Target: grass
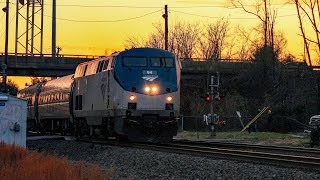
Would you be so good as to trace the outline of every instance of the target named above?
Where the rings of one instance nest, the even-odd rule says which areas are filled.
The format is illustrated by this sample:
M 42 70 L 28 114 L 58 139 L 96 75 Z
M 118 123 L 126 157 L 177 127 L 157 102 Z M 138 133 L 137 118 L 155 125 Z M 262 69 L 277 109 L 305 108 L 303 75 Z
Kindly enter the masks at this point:
M 0 180 L 9 180 L 13 179 L 18 180 L 36 180 L 40 179 L 53 180 L 80 180 L 82 179 L 91 180 L 108 179 L 109 174 L 103 174 L 99 167 L 95 166 L 88 166 L 82 163 L 75 165 L 70 164 L 66 158 L 60 158 L 56 156 L 43 153 L 29 152 L 23 148 L 12 145 L 8 145 L 0 142 Z
M 185 139 L 190 139 L 194 140 L 199 139 L 222 139 L 243 140 L 253 140 L 268 141 L 272 141 L 275 143 L 289 144 L 296 145 L 300 145 L 305 144 L 309 142 L 309 136 L 298 136 L 291 133 L 283 134 L 284 133 L 266 132 L 250 132 L 252 133 L 244 132 L 218 132 L 217 131 L 216 136 L 211 136 L 211 132 L 196 132 L 184 131 L 178 133 L 177 137 Z

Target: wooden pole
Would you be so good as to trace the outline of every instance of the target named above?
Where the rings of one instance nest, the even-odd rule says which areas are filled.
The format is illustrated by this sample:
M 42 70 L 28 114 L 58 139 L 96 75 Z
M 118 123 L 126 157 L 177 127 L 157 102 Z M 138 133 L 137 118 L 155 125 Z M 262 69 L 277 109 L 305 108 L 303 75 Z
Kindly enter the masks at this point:
M 169 6 L 165 5 L 165 14 L 163 16 L 165 19 L 165 50 L 168 50 L 168 7 Z

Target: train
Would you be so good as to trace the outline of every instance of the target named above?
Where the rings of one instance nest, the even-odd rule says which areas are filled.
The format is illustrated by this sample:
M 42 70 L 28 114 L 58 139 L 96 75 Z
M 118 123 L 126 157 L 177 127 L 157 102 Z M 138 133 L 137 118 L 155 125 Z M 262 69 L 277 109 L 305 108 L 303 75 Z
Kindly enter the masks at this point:
M 36 130 L 45 133 L 49 132 L 66 134 L 70 133 L 78 137 L 115 137 L 119 139 L 126 139 L 130 141 L 141 142 L 169 142 L 177 133 L 178 128 L 177 124 L 180 112 L 180 90 L 181 62 L 176 58 L 175 54 L 165 50 L 154 48 L 134 48 L 115 53 L 109 56 L 97 58 L 90 61 L 79 64 L 76 68 L 75 73 L 70 75 L 33 85 L 19 91 L 17 97 L 27 100 L 28 103 L 27 126 L 29 130 Z

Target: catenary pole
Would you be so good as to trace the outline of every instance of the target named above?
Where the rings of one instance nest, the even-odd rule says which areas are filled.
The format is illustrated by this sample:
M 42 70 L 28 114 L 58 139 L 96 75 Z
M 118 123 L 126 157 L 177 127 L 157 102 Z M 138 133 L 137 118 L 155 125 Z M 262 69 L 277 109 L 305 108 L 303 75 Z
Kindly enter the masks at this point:
M 6 84 L 7 78 L 7 74 L 6 76 L 7 70 L 8 54 L 8 45 L 9 29 L 9 0 L 6 0 L 6 5 L 5 9 L 6 17 L 6 24 L 5 41 L 5 57 L 4 62 L 1 67 L 3 71 L 2 74 L 3 72 L 3 92 L 6 93 L 7 93 L 7 82 Z
M 52 56 L 55 57 L 56 55 L 56 0 L 53 0 L 52 3 Z

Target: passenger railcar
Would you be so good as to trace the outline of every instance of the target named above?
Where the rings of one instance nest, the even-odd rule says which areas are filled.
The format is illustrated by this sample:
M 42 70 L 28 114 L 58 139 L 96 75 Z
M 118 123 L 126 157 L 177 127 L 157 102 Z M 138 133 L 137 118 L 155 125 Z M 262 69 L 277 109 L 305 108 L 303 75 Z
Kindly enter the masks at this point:
M 177 119 L 179 115 L 180 107 L 180 73 L 181 65 L 173 53 L 164 50 L 152 48 L 136 48 L 116 53 L 110 56 L 101 58 L 87 62 L 78 65 L 74 74 L 50 81 L 42 85 L 38 94 L 38 104 L 39 112 L 38 117 L 40 122 L 46 122 L 46 127 L 50 126 L 52 130 L 57 129 L 74 129 L 77 134 L 81 136 L 85 135 L 94 136 L 116 136 L 120 138 L 127 138 L 133 141 L 164 142 L 170 141 L 177 132 Z M 21 91 L 22 92 L 31 91 L 31 87 Z
M 36 125 L 39 124 L 38 117 L 38 100 L 39 94 L 41 90 L 41 87 L 43 83 L 38 83 L 40 84 L 33 85 L 27 88 L 20 91 L 19 92 L 17 96 L 18 97 L 27 100 L 27 126 L 30 130 L 31 129 L 35 130 Z

